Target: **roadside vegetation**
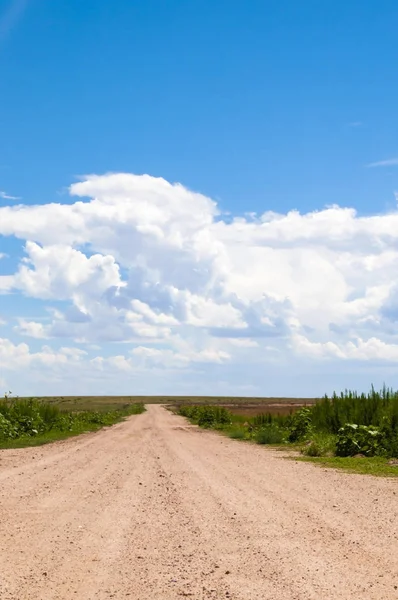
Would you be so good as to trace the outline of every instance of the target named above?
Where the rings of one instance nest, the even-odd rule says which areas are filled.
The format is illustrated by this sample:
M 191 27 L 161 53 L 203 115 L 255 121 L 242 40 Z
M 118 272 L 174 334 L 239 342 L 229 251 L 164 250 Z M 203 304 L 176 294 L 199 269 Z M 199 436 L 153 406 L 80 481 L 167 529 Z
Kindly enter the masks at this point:
M 264 413 L 251 417 L 236 415 L 226 408 L 218 406 L 181 406 L 178 412 L 200 426 L 221 431 L 233 439 L 250 441 L 260 444 L 276 445 L 300 450 L 304 460 L 310 460 L 325 465 L 379 475 L 398 475 L 398 393 L 385 387 L 377 393 L 373 387 L 368 394 L 360 394 L 347 390 L 339 395 L 325 396 L 309 407 L 304 407 L 289 414 Z
M 58 406 L 49 404 L 34 398 L 28 399 L 14 399 L 6 396 L 0 403 L 0 448 L 14 448 L 39 445 L 77 435 L 84 432 L 95 431 L 105 426 L 109 426 L 121 421 L 129 415 L 138 414 L 144 411 L 144 405 L 140 403 L 134 404 L 128 404 L 116 410 L 101 411 L 81 411 L 61 410 Z
M 260 407 L 274 406 L 277 405 L 288 413 L 291 406 L 300 406 L 312 404 L 318 399 L 314 398 L 285 398 L 263 397 L 241 397 L 219 396 L 210 397 L 198 396 L 143 396 L 125 395 L 123 396 L 50 396 L 36 397 L 37 400 L 60 407 L 63 410 L 81 411 L 85 410 L 100 411 L 104 411 L 122 408 L 129 404 L 162 404 L 174 407 L 185 405 L 192 405 L 196 406 L 203 405 L 231 406 L 234 410 L 240 410 L 244 412 L 256 411 Z

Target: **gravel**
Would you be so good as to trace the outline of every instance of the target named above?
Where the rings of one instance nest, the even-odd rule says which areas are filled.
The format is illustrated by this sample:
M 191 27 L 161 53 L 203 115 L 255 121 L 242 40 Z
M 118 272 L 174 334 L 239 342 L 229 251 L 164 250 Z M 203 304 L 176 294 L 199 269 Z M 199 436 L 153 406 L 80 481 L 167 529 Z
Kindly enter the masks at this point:
M 157 405 L 148 405 L 147 412 L 108 429 L 39 448 L 0 451 L 0 600 L 103 600 L 111 598 L 135 600 L 222 599 L 247 600 L 398 599 L 398 481 L 343 473 L 287 459 L 280 452 L 228 439 L 213 432 L 202 431 Z

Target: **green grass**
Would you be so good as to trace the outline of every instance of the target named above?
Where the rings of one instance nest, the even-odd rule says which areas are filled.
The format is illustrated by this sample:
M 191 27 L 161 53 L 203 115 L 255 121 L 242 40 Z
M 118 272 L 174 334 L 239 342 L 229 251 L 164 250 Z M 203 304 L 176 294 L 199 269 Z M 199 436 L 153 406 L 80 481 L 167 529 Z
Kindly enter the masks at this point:
M 231 439 L 242 440 L 248 439 L 246 430 L 243 427 L 235 426 L 225 430 L 225 432 Z
M 253 439 L 255 440 L 257 444 L 266 445 L 277 445 L 283 443 L 286 437 L 283 431 L 274 426 L 268 426 L 260 428 L 256 431 Z
M 130 415 L 142 413 L 145 409 L 144 404 L 130 404 L 118 410 L 104 411 L 62 411 L 56 406 L 41 402 L 35 399 L 24 400 L 0 401 L 0 449 L 21 448 L 31 446 L 37 446 L 61 440 L 84 433 L 96 431 L 106 426 L 110 426 L 122 421 Z
M 359 394 L 355 391 L 347 390 L 339 395 L 335 393 L 330 398 L 326 396 L 322 399 L 318 401 L 312 409 L 312 424 L 318 430 L 328 431 L 331 433 L 338 433 L 339 429 L 349 423 L 354 423 L 358 425 L 373 426 L 380 426 L 386 418 L 394 430 L 398 429 L 398 392 L 384 386 L 380 391 L 376 391 L 372 386 L 368 394 Z
M 388 460 L 384 458 L 378 457 L 357 458 L 351 457 L 298 457 L 293 460 L 311 462 L 320 466 L 338 469 L 342 469 L 348 472 L 369 475 L 387 477 L 398 477 L 398 466 L 393 466 L 388 464 Z
M 102 428 L 104 426 L 94 426 L 88 427 L 88 426 L 83 429 L 76 428 L 71 431 L 65 431 L 53 430 L 44 434 L 41 434 L 34 437 L 23 437 L 0 442 L 0 449 L 14 449 L 39 446 L 77 436 L 81 434 L 96 431 Z
M 304 445 L 301 444 L 300 450 L 305 456 L 312 457 L 327 457 L 334 456 L 336 449 L 336 444 L 337 436 L 329 433 L 323 432 L 316 432 L 311 435 Z
M 48 405 L 57 407 L 62 411 L 85 411 L 108 412 L 116 410 L 125 410 L 134 405 L 148 403 L 144 397 L 136 396 L 56 396 L 52 397 L 35 397 L 35 399 Z

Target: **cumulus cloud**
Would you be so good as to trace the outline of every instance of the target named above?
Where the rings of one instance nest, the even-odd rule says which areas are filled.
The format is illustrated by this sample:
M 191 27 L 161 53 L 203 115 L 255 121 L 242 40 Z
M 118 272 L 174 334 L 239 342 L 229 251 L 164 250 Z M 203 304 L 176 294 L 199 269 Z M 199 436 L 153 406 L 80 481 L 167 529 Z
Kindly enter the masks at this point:
M 29 321 L 21 318 L 17 320 L 19 321 L 18 326 L 15 327 L 15 330 L 22 335 L 31 337 L 39 339 L 48 337 L 46 333 L 46 329 L 41 322 Z
M 398 343 L 394 344 L 388 344 L 377 338 L 373 337 L 366 340 L 359 338 L 354 341 L 343 342 L 339 344 L 334 342 L 312 342 L 300 335 L 294 335 L 293 340 L 296 350 L 301 353 L 314 358 L 334 358 L 346 360 L 365 361 L 378 361 L 396 363 L 398 362 Z
M 0 360 L 3 369 L 18 370 L 29 367 L 33 364 L 48 366 L 52 366 L 57 364 L 66 363 L 67 359 L 66 355 L 61 352 L 56 352 L 46 345 L 39 351 L 35 353 L 30 352 L 28 344 L 24 343 L 14 344 L 11 340 L 4 338 L 0 338 Z
M 30 297 L 46 299 L 69 300 L 74 296 L 78 298 L 80 294 L 97 298 L 107 290 L 121 285 L 118 266 L 112 256 L 104 256 L 98 253 L 88 257 L 83 253 L 68 246 L 62 245 L 54 245 L 42 247 L 33 242 L 28 241 L 25 248 L 28 256 L 24 258 L 20 267 L 13 280 L 13 287 L 21 290 Z
M 25 254 L 14 274 L 0 278 L 0 290 L 40 300 L 47 312 L 40 320 L 20 318 L 15 332 L 34 339 L 67 340 L 68 344 L 104 345 L 111 343 L 130 344 L 123 352 L 91 357 L 93 370 L 115 369 L 126 374 L 138 369 L 195 368 L 200 365 L 290 362 L 297 356 L 315 360 L 346 361 L 395 360 L 398 331 L 398 297 L 395 271 L 398 257 L 398 212 L 360 217 L 354 209 L 335 205 L 305 214 L 293 210 L 284 215 L 266 211 L 225 220 L 212 199 L 160 178 L 125 174 L 89 175 L 70 187 L 70 194 L 77 198 L 74 203 L 0 207 L 0 235 L 14 235 L 24 243 Z M 67 355 L 58 352 L 53 360 L 63 361 Z

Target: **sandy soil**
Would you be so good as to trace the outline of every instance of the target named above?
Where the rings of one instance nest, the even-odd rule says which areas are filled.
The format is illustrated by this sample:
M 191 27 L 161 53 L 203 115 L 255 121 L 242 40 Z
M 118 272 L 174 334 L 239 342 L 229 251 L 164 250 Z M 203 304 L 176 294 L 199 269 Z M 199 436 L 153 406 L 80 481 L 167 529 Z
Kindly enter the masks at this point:
M 158 406 L 149 406 L 147 412 L 107 430 L 41 448 L 0 452 L 0 600 L 102 600 L 110 598 L 136 600 L 200 599 L 274 600 L 398 599 L 398 480 L 388 480 L 336 472 L 282 458 L 280 453 L 227 439 L 211 432 L 201 431 Z

